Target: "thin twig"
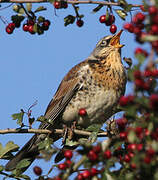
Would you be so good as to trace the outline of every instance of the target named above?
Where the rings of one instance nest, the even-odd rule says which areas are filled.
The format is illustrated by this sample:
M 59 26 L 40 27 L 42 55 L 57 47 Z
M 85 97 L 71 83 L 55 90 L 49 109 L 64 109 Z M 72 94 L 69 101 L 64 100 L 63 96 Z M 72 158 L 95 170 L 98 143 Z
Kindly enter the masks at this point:
M 50 133 L 59 134 L 63 134 L 64 129 L 63 131 L 63 129 L 54 129 L 54 131 L 52 131 L 45 129 L 11 129 L 7 128 L 9 129 L 0 130 L 0 134 L 6 134 L 17 133 L 21 134 L 19 133 L 29 133 L 44 134 L 52 134 Z M 92 132 L 81 130 L 79 130 L 75 129 L 74 132 L 76 134 L 84 136 L 89 136 L 93 133 Z M 98 133 L 98 137 L 105 137 L 107 136 L 107 132 L 100 132 L 102 133 Z
M 76 1 L 68 0 L 67 3 L 70 4 L 100 4 L 108 6 L 110 5 L 113 6 L 120 6 L 120 3 L 116 2 L 117 3 L 113 2 L 98 1 L 88 0 L 84 0 Z M 0 0 L 0 3 L 47 3 L 50 1 L 46 0 Z M 140 7 L 141 5 L 136 4 L 132 4 L 132 7 Z

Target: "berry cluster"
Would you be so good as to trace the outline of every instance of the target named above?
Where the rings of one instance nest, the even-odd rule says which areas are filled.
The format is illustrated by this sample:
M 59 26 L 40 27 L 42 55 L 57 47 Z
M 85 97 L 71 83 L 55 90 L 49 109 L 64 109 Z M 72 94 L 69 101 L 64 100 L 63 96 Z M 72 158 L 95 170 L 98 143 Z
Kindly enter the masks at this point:
M 154 88 L 155 77 L 156 78 L 158 78 L 158 69 L 148 70 L 147 68 L 144 72 L 138 71 L 140 70 L 134 71 L 133 76 L 134 74 L 134 80 L 135 78 L 134 82 L 137 89 L 138 90 L 144 90 L 152 92 Z
M 50 25 L 50 21 L 48 20 L 46 20 L 42 18 L 42 20 L 40 19 L 39 18 L 37 22 L 36 22 L 33 20 L 27 20 L 27 22 L 23 24 L 23 31 L 28 32 L 31 34 L 35 34 L 37 32 L 39 35 L 45 33 L 43 32 L 48 30 Z
M 145 13 L 139 12 L 133 17 L 133 18 L 131 23 L 128 23 L 124 24 L 124 30 L 125 28 L 128 32 L 133 33 L 136 35 L 136 41 L 139 43 L 144 43 L 143 38 L 144 38 L 150 35 L 157 36 L 158 34 L 158 8 L 155 6 L 150 6 L 146 9 L 144 9 L 144 6 L 140 6 L 141 10 L 144 11 L 148 12 L 148 15 L 143 14 Z M 151 45 L 153 49 L 154 47 L 155 52 L 158 53 L 158 40 L 154 40 L 156 41 L 151 41 Z M 148 19 L 146 25 L 144 19 Z
M 101 24 L 102 23 L 106 25 L 106 26 L 110 26 L 110 31 L 112 34 L 116 33 L 117 29 L 117 26 L 114 24 L 113 24 L 115 21 L 115 16 L 112 14 L 108 15 L 109 16 L 105 15 L 100 16 L 99 20 Z

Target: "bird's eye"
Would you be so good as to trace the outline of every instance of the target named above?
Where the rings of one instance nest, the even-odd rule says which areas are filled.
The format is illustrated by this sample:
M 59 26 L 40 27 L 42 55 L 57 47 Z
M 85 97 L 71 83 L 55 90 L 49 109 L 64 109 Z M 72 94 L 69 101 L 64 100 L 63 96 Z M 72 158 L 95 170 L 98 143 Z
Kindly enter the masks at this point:
M 107 44 L 107 41 L 106 40 L 102 40 L 101 44 L 99 45 L 104 46 L 108 45 Z

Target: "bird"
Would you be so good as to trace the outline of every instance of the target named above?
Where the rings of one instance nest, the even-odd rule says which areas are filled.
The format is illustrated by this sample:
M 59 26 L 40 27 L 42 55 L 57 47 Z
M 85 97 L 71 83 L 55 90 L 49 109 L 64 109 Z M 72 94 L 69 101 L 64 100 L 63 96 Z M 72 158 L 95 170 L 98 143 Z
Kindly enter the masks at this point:
M 86 59 L 75 66 L 67 73 L 61 82 L 54 96 L 48 105 L 44 117 L 54 124 L 50 124 L 48 121 L 40 123 L 39 129 L 47 129 L 52 131 L 52 134 L 54 129 L 62 129 L 64 125 L 70 127 L 75 121 L 76 127 L 79 126 L 85 128 L 93 124 L 99 124 L 103 125 L 110 117 L 116 113 L 115 110 L 118 104 L 120 97 L 125 94 L 126 82 L 126 73 L 121 58 L 121 49 L 124 45 L 120 44 L 120 38 L 123 31 L 124 30 L 120 30 L 117 34 L 103 37 L 96 45 L 96 46 L 90 55 Z M 36 158 L 38 154 L 39 156 L 38 144 L 48 136 L 45 134 L 35 134 L 13 158 L 6 164 L 5 169 L 6 171 L 10 171 L 14 170 L 19 162 L 26 158 L 30 160 L 30 165 Z M 51 137 L 53 142 L 54 142 L 61 137 L 53 133 Z M 79 115 L 79 109 L 85 109 L 86 113 L 85 117 Z

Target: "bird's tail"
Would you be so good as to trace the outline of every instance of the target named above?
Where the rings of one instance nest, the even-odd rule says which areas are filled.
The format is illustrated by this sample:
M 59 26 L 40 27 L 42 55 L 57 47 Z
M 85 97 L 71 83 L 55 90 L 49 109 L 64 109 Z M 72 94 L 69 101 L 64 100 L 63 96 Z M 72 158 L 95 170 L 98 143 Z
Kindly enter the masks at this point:
M 35 134 L 24 146 L 13 158 L 14 159 L 12 159 L 6 164 L 5 169 L 7 171 L 11 171 L 15 169 L 16 169 L 17 164 L 22 160 L 26 158 L 29 159 L 27 160 L 31 162 L 30 163 L 28 167 L 26 167 L 26 169 L 24 171 L 28 168 L 35 159 L 38 154 L 39 154 L 38 148 L 37 144 L 34 148 L 32 148 L 37 139 L 37 137 Z

